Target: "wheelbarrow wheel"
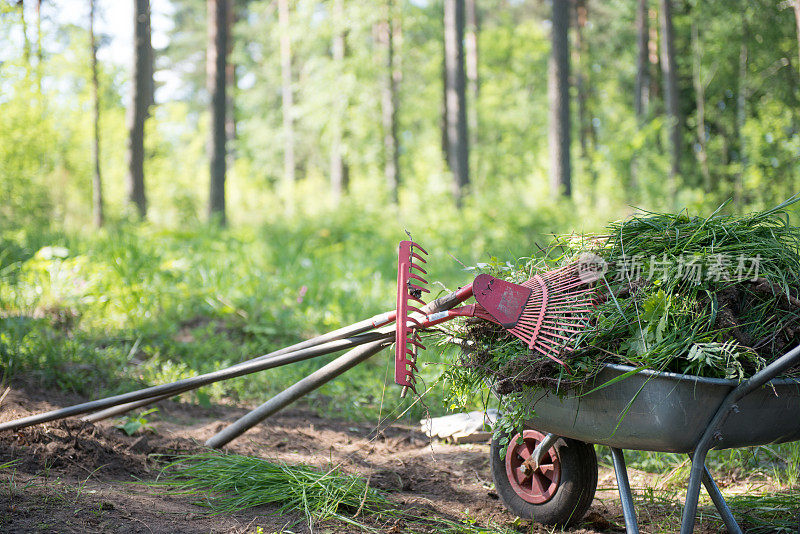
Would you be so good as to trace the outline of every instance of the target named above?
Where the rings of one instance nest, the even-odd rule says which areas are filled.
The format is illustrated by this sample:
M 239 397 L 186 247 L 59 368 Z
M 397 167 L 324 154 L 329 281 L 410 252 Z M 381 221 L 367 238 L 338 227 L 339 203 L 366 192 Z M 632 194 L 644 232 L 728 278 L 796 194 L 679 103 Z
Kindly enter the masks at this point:
M 559 438 L 546 454 L 535 470 L 524 463 L 544 436 L 542 433 L 530 429 L 524 431 L 520 439 L 520 434 L 516 434 L 510 438 L 505 456 L 501 457 L 502 446 L 501 441 L 504 436 L 494 436 L 491 447 L 491 469 L 497 492 L 505 506 L 513 513 L 523 519 L 530 519 L 546 525 L 571 526 L 581 520 L 591 504 L 597 485 L 597 461 L 594 448 L 591 444 L 567 438 Z

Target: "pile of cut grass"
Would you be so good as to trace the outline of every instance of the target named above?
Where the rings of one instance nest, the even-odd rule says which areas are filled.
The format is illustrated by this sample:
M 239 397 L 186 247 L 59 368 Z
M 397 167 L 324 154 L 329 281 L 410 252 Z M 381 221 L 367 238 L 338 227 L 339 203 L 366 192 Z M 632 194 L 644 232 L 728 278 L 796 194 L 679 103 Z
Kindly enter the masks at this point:
M 343 472 L 337 467 L 320 469 L 300 464 L 290 464 L 247 456 L 209 451 L 183 455 L 165 465 L 158 479 L 148 485 L 173 495 L 186 495 L 198 498 L 197 504 L 207 507 L 211 513 L 230 513 L 265 505 L 276 506 L 275 515 L 285 517 L 296 514 L 298 523 L 304 520 L 312 533 L 323 526 L 332 526 L 338 522 L 362 531 L 375 532 L 395 531 L 446 534 L 512 534 L 509 530 L 496 525 L 482 526 L 467 515 L 461 522 L 426 514 L 421 510 L 410 511 L 400 509 L 383 493 L 369 486 L 369 479 Z
M 246 456 L 213 452 L 205 452 L 183 456 L 166 465 L 156 485 L 168 489 L 172 494 L 191 495 L 199 498 L 198 504 L 206 506 L 217 513 L 232 512 L 267 504 L 278 505 L 277 513 L 283 515 L 292 512 L 302 514 L 312 532 L 316 524 L 332 519 L 356 526 L 362 526 L 354 517 L 388 511 L 393 508 L 386 497 L 368 485 L 361 477 L 344 474 L 334 467 L 326 471 L 303 465 L 293 465 Z
M 743 380 L 796 345 L 800 344 L 800 230 L 790 224 L 786 208 L 800 200 L 798 195 L 771 209 L 741 217 L 721 215 L 724 205 L 705 219 L 683 212 L 676 214 L 646 212 L 608 225 L 605 235 L 584 236 L 570 235 L 556 237 L 540 257 L 523 259 L 513 269 L 491 272 L 496 276 L 519 283 L 534 274 L 585 259 L 588 253 L 607 269 L 595 284 L 599 302 L 584 330 L 569 341 L 572 349 L 561 353 L 567 368 L 528 350 L 527 346 L 498 327 L 484 322 L 466 322 L 456 326 L 459 335 L 469 343 L 447 374 L 454 398 L 489 380 L 502 395 L 533 387 L 574 388 L 589 381 L 605 363 L 708 377 Z

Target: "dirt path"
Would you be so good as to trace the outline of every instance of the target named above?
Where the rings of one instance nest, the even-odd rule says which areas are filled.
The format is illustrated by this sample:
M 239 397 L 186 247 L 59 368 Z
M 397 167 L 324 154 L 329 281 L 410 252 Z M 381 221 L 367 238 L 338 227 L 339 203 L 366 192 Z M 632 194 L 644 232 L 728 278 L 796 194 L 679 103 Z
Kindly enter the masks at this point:
M 154 455 L 196 450 L 227 423 L 245 413 L 245 409 L 216 406 L 209 408 L 166 402 L 160 404 L 149 431 L 129 438 L 108 421 L 94 425 L 73 420 L 36 426 L 16 433 L 0 435 L 0 462 L 17 460 L 13 466 L 0 469 L 0 532 L 126 532 L 149 533 L 204 532 L 275 532 L 290 528 L 294 532 L 308 531 L 298 515 L 280 516 L 267 506 L 235 514 L 209 515 L 189 497 L 158 494 L 137 480 L 152 481 L 160 470 Z M 458 522 L 471 518 L 478 522 L 533 532 L 553 532 L 535 525 L 516 523 L 494 494 L 489 467 L 488 444 L 456 445 L 430 441 L 416 428 L 395 424 L 376 434 L 374 426 L 321 418 L 308 411 L 292 409 L 251 430 L 227 448 L 233 452 L 276 460 L 320 466 L 339 465 L 347 472 L 368 476 L 370 485 L 385 490 L 400 507 Z M 601 466 L 597 496 L 584 524 L 573 533 L 624 532 L 612 471 Z M 1 421 L 76 403 L 82 399 L 54 393 L 45 401 L 41 392 L 12 390 L 0 406 Z M 674 506 L 667 502 L 663 511 L 656 506 L 640 512 L 646 531 L 661 531 L 659 515 L 674 513 Z M 647 475 L 633 473 L 632 481 L 646 484 Z M 328 526 L 323 532 L 343 532 L 344 527 Z M 375 524 L 377 530 L 387 530 L 393 525 Z M 404 532 L 403 525 L 394 525 L 393 532 Z M 710 526 L 703 531 L 717 531 Z

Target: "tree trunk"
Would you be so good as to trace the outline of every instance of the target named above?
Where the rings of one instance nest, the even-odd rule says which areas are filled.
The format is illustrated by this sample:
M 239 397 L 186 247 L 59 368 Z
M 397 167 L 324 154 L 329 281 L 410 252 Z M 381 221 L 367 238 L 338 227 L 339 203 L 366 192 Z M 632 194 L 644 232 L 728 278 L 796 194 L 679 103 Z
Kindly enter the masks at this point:
M 149 113 L 149 105 L 152 100 L 152 53 L 150 23 L 150 0 L 134 0 L 134 51 L 130 106 L 128 110 L 129 135 L 128 152 L 128 200 L 135 204 L 140 218 L 145 219 L 147 211 L 144 178 L 144 125 Z
M 282 104 L 284 139 L 284 166 L 283 191 L 287 212 L 293 212 L 293 195 L 295 176 L 294 134 L 293 121 L 292 61 L 291 50 L 291 43 L 289 13 L 289 0 L 278 0 L 280 40 L 280 50 L 282 85 Z
M 388 0 L 386 7 L 386 19 L 380 26 L 380 40 L 386 50 L 385 78 L 386 78 L 382 92 L 382 121 L 384 137 L 384 169 L 386 183 L 394 203 L 398 203 L 398 189 L 400 181 L 399 174 L 399 156 L 397 132 L 397 87 L 399 80 L 399 73 L 395 65 L 394 4 L 393 0 Z
M 652 102 L 660 96 L 660 87 L 659 82 L 661 73 L 660 72 L 659 35 L 659 28 L 658 12 L 655 8 L 648 9 L 649 28 L 648 57 L 650 64 L 650 78 L 649 101 Z
M 672 0 L 660 0 L 661 14 L 661 35 L 662 39 L 661 54 L 661 65 L 664 89 L 664 97 L 669 133 L 671 157 L 670 176 L 670 194 L 674 202 L 677 191 L 677 179 L 680 174 L 682 145 L 679 106 L 673 25 L 672 24 Z
M 465 49 L 465 67 L 467 83 L 467 90 L 470 101 L 468 105 L 468 126 L 473 137 L 470 141 L 474 143 L 479 132 L 478 123 L 477 103 L 479 91 L 478 48 L 479 18 L 477 8 L 477 0 L 465 0 L 465 22 L 466 20 L 464 45 Z
M 648 57 L 649 51 L 649 33 L 648 0 L 638 0 L 636 19 L 637 39 L 637 67 L 635 84 L 634 105 L 637 121 L 640 126 L 644 123 L 649 104 L 649 97 L 650 81 Z
M 441 78 L 442 78 L 442 112 L 440 125 L 441 127 L 441 147 L 446 167 L 449 169 L 451 165 L 451 157 L 448 139 L 448 119 L 449 115 L 447 97 L 448 92 L 447 63 L 447 48 L 445 39 L 443 36 L 442 41 L 443 46 L 442 53 Z
M 589 91 L 586 72 L 586 63 L 588 56 L 588 49 L 584 34 L 588 19 L 588 12 L 586 0 L 576 0 L 574 13 L 575 17 L 575 49 L 572 54 L 575 67 L 575 82 L 577 95 L 578 111 L 579 138 L 581 150 L 581 155 L 588 163 L 589 157 L 589 144 L 594 142 L 595 135 L 588 111 L 588 95 Z
M 209 218 L 218 221 L 222 226 L 226 223 L 225 200 L 226 152 L 226 110 L 227 106 L 226 91 L 229 8 L 229 0 L 207 0 L 208 35 L 206 72 L 207 76 L 207 88 L 211 97 L 210 110 L 211 120 L 208 144 L 210 167 Z
M 27 22 L 25 16 L 25 9 L 24 0 L 17 0 L 17 6 L 19 7 L 22 27 L 23 37 L 23 55 L 24 61 L 26 65 L 26 69 L 29 69 L 31 57 L 31 48 L 30 41 L 28 37 Z
M 92 81 L 93 115 L 93 161 L 94 165 L 93 184 L 93 217 L 95 226 L 98 228 L 102 227 L 104 223 L 104 214 L 102 181 L 100 168 L 99 121 L 100 112 L 97 55 L 97 45 L 94 27 L 96 0 L 90 0 L 90 19 L 89 23 L 91 58 Z
M 736 129 L 739 145 L 739 168 L 736 174 L 736 181 L 734 187 L 734 199 L 737 205 L 742 202 L 744 193 L 744 176 L 747 165 L 747 154 L 746 137 L 744 132 L 746 120 L 747 86 L 747 71 L 748 49 L 745 41 L 746 29 L 745 33 L 742 37 L 742 41 L 740 46 L 737 99 L 736 114 Z
M 693 54 L 693 83 L 695 92 L 696 106 L 697 138 L 698 147 L 697 156 L 703 178 L 703 183 L 705 191 L 710 191 L 712 186 L 707 157 L 705 117 L 705 91 L 706 85 L 702 78 L 702 47 L 700 41 L 698 26 L 695 18 L 691 27 L 691 35 Z
M 454 195 L 457 206 L 461 206 L 463 197 L 469 182 L 468 147 L 468 134 L 466 100 L 466 82 L 463 51 L 465 12 L 464 0 L 444 0 L 444 29 L 446 88 L 446 120 L 448 153 L 450 157 L 450 168 L 454 176 Z
M 548 97 L 550 114 L 549 121 L 549 140 L 551 167 L 550 172 L 551 191 L 554 196 L 562 195 L 571 197 L 570 123 L 569 80 L 569 50 L 568 39 L 569 17 L 569 0 L 553 0 L 553 11 L 551 35 L 552 46 L 548 72 Z
M 235 0 L 229 0 L 227 15 L 228 15 L 227 26 L 227 55 L 228 59 L 226 63 L 226 123 L 225 127 L 227 144 L 226 149 L 228 161 L 228 167 L 232 166 L 235 153 L 236 125 L 235 116 L 235 100 L 234 93 L 236 89 L 236 66 L 232 58 L 234 40 L 233 29 L 238 19 Z
M 346 96 L 340 93 L 334 95 L 331 143 L 330 179 L 333 197 L 337 203 L 347 188 L 345 179 L 347 175 L 345 169 L 346 165 L 343 153 L 344 119 L 347 103 Z M 337 75 L 345 71 L 344 62 L 346 52 L 346 40 L 344 28 L 345 22 L 343 0 L 333 0 L 332 7 L 333 34 L 332 45 L 332 58 Z
M 479 91 L 478 62 L 478 43 L 479 21 L 477 9 L 477 0 L 465 0 L 465 37 L 464 41 L 465 51 L 465 62 L 466 76 L 469 94 L 473 99 L 477 98 Z
M 648 7 L 648 0 L 638 0 L 636 18 L 637 44 L 637 60 L 634 97 L 634 109 L 639 129 L 644 126 L 648 113 L 651 86 L 650 65 L 651 55 L 655 56 L 657 62 L 657 51 L 651 51 L 651 42 L 657 42 L 657 36 L 652 38 L 650 32 L 650 15 Z M 639 161 L 635 153 L 631 160 L 631 177 L 627 197 L 634 200 L 639 185 Z

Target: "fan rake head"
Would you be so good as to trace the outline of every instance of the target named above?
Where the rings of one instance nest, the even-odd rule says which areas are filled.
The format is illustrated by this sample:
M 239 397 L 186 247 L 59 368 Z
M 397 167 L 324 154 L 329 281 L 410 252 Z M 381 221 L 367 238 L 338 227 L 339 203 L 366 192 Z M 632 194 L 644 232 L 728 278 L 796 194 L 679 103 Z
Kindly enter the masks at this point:
M 596 304 L 596 294 L 592 278 L 588 279 L 583 272 L 580 264 L 576 262 L 564 266 L 558 269 L 537 275 L 519 285 L 497 279 L 485 274 L 479 275 L 473 283 L 473 292 L 478 303 L 500 324 L 511 334 L 525 342 L 531 350 L 539 353 L 567 367 L 559 357 L 569 349 L 574 337 L 586 327 L 592 309 Z
M 414 312 L 425 315 L 423 311 L 411 302 L 424 306 L 422 298 L 423 293 L 429 293 L 428 289 L 423 286 L 428 282 L 420 275 L 428 273 L 419 265 L 427 262 L 419 253 L 427 256 L 427 252 L 417 244 L 411 241 L 401 241 L 399 245 L 397 279 L 397 308 L 395 343 L 395 382 L 404 387 L 402 395 L 409 388 L 416 392 L 414 373 L 418 370 L 416 364 L 418 350 L 425 348 L 415 327 L 422 326 L 419 320 L 409 315 Z

